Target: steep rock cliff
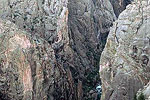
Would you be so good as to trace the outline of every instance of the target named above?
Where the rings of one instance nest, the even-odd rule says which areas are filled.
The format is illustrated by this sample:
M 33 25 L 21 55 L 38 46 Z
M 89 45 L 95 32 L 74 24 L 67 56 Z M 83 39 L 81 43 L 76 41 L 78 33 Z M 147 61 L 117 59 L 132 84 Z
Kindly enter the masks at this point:
M 49 73 L 46 79 L 44 74 L 42 79 L 33 79 L 38 76 L 35 74 L 31 77 L 33 80 L 29 81 L 33 85 L 31 90 L 36 93 L 30 92 L 28 96 L 32 95 L 32 99 L 38 98 L 42 100 L 41 97 L 49 98 L 58 100 L 62 99 L 69 100 L 81 100 L 91 98 L 89 94 L 90 90 L 94 90 L 97 84 L 100 83 L 98 69 L 99 60 L 100 56 L 105 44 L 106 39 L 113 22 L 122 10 L 124 10 L 126 5 L 129 3 L 128 0 L 67 0 L 0 0 L 0 18 L 9 20 L 17 25 L 19 29 L 24 30 L 30 34 L 31 42 L 33 38 L 41 37 L 36 39 L 37 43 L 40 41 L 44 41 L 41 45 L 44 49 L 50 49 L 54 52 L 47 52 L 54 57 L 52 63 L 56 63 L 52 67 L 52 69 L 53 73 L 47 71 L 46 67 L 51 68 L 48 66 L 41 69 L 45 74 Z M 38 89 L 43 89 L 44 91 L 39 97 L 39 91 Z M 49 80 L 53 79 L 54 75 L 54 84 L 49 83 Z M 33 69 L 30 73 L 35 73 L 36 70 L 37 69 Z M 20 41 L 20 38 L 19 41 L 14 40 L 17 45 Z M 33 54 L 29 52 L 25 52 L 25 54 Z M 33 66 L 38 65 L 35 63 L 29 67 Z M 10 58 L 12 58 L 16 55 L 11 55 Z M 37 90 L 32 89 L 36 86 Z M 9 92 L 14 95 L 15 92 Z M 36 49 L 41 47 L 38 45 Z M 39 50 L 39 55 L 42 54 Z M 29 58 L 24 57 L 25 60 Z M 9 97 L 8 93 L 5 94 Z M 26 77 L 30 77 L 30 74 Z M 50 88 L 50 90 L 44 90 Z M 18 90 L 24 91 L 23 89 Z M 47 83 L 43 80 L 46 80 Z M 44 82 L 46 85 L 43 85 Z M 4 93 L 0 93 L 3 95 Z M 6 41 L 4 37 L 5 42 Z M 34 60 L 35 59 L 31 57 Z
M 126 6 L 132 2 L 133 1 L 135 0 L 110 0 L 111 3 L 113 7 L 115 15 L 117 16 L 115 17 L 118 17 L 120 13 L 124 10 L 125 10 Z
M 141 100 L 142 97 L 143 100 L 150 100 L 150 81 L 146 86 L 145 85 L 143 90 L 140 89 L 134 98 L 136 100 Z M 144 98 L 145 99 L 143 99 L 143 98 Z
M 57 66 L 54 51 L 47 41 L 44 40 L 38 37 L 33 37 L 25 32 L 20 30 L 19 28 L 9 21 L 4 20 L 0 20 L 0 99 L 3 100 L 53 100 L 54 96 L 55 88 L 57 84 L 55 83 L 56 81 L 60 76 L 59 68 Z
M 109 1 L 97 0 L 78 0 L 80 1 L 74 0 L 38 0 L 0 0 L 0 18 L 7 19 L 16 24 L 20 29 L 25 30 L 33 36 L 37 35 L 47 41 L 52 47 L 56 60 L 57 67 L 59 67 L 59 73 L 61 74 L 57 79 L 53 94 L 54 98 L 60 100 L 60 98 L 67 100 L 80 100 L 84 98 L 85 99 L 89 98 L 87 93 L 92 89 L 94 89 L 99 82 L 98 77 L 98 64 L 100 55 L 105 43 L 105 40 L 109 32 L 110 25 L 111 27 L 113 22 L 116 18 L 111 4 Z M 69 11 L 69 17 L 67 16 Z M 69 28 L 69 33 L 68 31 Z
M 4 19 L 7 19 L 14 23 L 20 28 L 25 30 L 33 35 L 37 35 L 48 41 L 49 43 L 54 45 L 54 48 L 58 48 L 63 45 L 68 41 L 67 30 L 68 13 L 67 2 L 69 1 L 65 0 L 58 0 L 60 1 L 54 0 L 0 0 L 0 17 Z M 62 33 L 60 33 L 60 31 L 65 31 Z
M 109 29 L 112 25 L 112 23 L 115 19 L 115 15 L 112 8 L 111 3 L 108 1 L 96 0 L 69 0 L 68 6 L 69 12 L 68 22 L 69 28 L 69 32 L 70 46 L 74 52 L 72 58 L 74 59 L 70 60 L 68 58 L 69 63 L 73 64 L 72 70 L 74 71 L 73 74 L 75 81 L 79 79 L 82 81 L 83 85 L 84 95 L 83 93 L 84 98 L 88 98 L 90 90 L 94 90 L 94 89 L 98 83 L 100 83 L 98 71 L 99 59 L 105 43 L 106 38 L 109 32 Z M 78 72 L 78 74 L 75 73 Z
M 143 88 L 150 80 L 150 64 L 149 59 L 150 55 L 150 37 L 149 39 L 150 33 L 149 27 L 150 21 L 150 1 L 148 0 L 135 0 L 131 5 L 127 6 L 126 10 L 121 13 L 118 19 L 114 24 L 111 30 L 107 40 L 107 43 L 101 57 L 100 64 L 100 71 L 102 82 L 103 91 L 102 100 L 133 100 L 138 90 Z

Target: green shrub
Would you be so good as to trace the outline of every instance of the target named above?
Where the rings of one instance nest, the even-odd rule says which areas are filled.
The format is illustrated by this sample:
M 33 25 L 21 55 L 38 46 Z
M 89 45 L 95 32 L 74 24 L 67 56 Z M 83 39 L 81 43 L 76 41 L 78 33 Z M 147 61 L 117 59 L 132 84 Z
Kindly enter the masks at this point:
M 135 94 L 134 99 L 135 100 L 137 100 L 137 96 Z
M 136 95 L 134 96 L 134 100 L 145 100 L 144 94 L 142 92 L 138 97 L 138 99 Z
M 142 93 L 138 96 L 138 100 L 145 100 L 144 94 Z

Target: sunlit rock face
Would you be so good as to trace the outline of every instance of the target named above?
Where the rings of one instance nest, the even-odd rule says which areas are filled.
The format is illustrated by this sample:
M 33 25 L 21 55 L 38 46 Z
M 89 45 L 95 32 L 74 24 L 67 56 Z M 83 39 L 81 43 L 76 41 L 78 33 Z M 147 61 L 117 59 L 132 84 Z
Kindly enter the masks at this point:
M 131 3 L 131 2 L 135 0 L 110 0 L 111 3 L 113 7 L 115 15 L 116 15 L 117 18 L 121 12 L 125 9 L 127 5 Z
M 68 38 L 67 33 L 65 30 L 67 29 L 66 22 L 68 21 L 66 21 L 68 17 L 67 0 L 0 0 L 0 17 L 11 21 L 21 28 L 21 29 L 25 29 L 25 30 L 33 35 L 35 35 L 35 34 L 43 38 L 49 42 L 50 44 L 54 44 L 55 42 L 60 45 L 64 45 L 63 44 L 61 40 L 63 40 L 63 42 L 66 42 Z M 59 32 L 63 30 L 66 33 Z M 54 47 L 57 47 L 58 45 L 57 46 Z
M 3 100 L 49 100 L 54 100 L 54 96 L 53 95 L 56 78 L 60 77 L 59 71 L 55 63 L 56 61 L 54 53 L 54 51 L 50 45 L 49 44 L 49 43 L 42 39 L 37 37 L 33 37 L 25 32 L 20 30 L 19 28 L 9 21 L 4 20 L 0 20 L 0 99 Z
M 23 87 L 26 89 L 24 90 L 19 89 L 16 87 L 13 88 L 23 92 L 24 94 L 25 92 L 23 91 L 31 91 L 26 94 L 21 96 L 27 100 L 27 98 L 31 99 L 40 100 L 53 100 L 68 99 L 72 100 L 74 99 L 71 99 L 76 97 L 75 93 L 76 89 L 77 88 L 73 89 L 73 85 L 74 85 L 71 73 L 69 69 L 68 68 L 64 70 L 64 67 L 62 59 L 58 59 L 58 51 L 60 52 L 61 51 L 62 56 L 64 55 L 64 51 L 71 52 L 68 45 L 69 44 L 68 27 L 67 23 L 68 19 L 68 15 L 67 0 L 12 0 L 0 0 L 0 16 L 2 19 L 6 19 L 17 25 L 19 27 L 15 30 L 19 29 L 24 30 L 30 34 L 30 37 L 33 42 L 34 37 L 36 37 L 36 42 L 36 43 L 40 45 L 40 47 L 37 46 L 35 51 L 37 52 L 37 56 L 35 60 L 30 56 L 34 57 L 34 53 L 32 49 L 30 52 L 25 52 L 25 57 L 23 58 L 25 61 L 21 61 L 19 62 L 22 63 L 26 63 L 25 60 L 29 61 L 33 61 L 30 66 L 26 67 L 29 69 L 21 69 L 19 70 L 24 70 L 26 72 L 22 72 L 23 76 L 19 78 L 23 80 Z M 10 49 L 12 51 L 19 45 L 20 48 L 25 48 L 29 49 L 31 45 L 30 40 L 27 39 L 23 37 L 20 37 L 18 32 L 16 30 L 17 35 L 16 35 L 10 39 L 10 43 L 12 43 Z M 51 61 L 49 60 L 52 56 L 57 59 L 55 59 Z M 17 100 L 15 97 L 9 97 L 12 99 Z M 5 99 L 5 94 L 6 94 L 7 97 L 7 93 L 2 93 L 3 94 Z M 6 29 L 1 29 L 0 32 L 2 32 Z M 28 60 L 27 55 L 29 55 L 30 60 Z M 43 59 L 43 55 L 45 57 L 46 61 Z M 11 53 L 15 56 L 15 52 Z M 50 65 L 52 62 L 53 66 L 51 67 Z M 24 52 L 22 51 L 23 55 L 24 57 Z M 16 61 L 12 61 L 13 64 Z M 16 95 L 17 97 L 17 94 L 13 94 L 11 95 Z M 32 71 L 30 69 L 33 67 Z M 68 57 L 67 55 L 64 57 Z M 6 41 L 8 40 L 3 39 Z M 24 66 L 23 64 L 20 65 Z M 15 90 L 14 92 L 11 93 L 15 93 Z M 38 35 L 39 38 L 37 38 Z M 1 44 L 0 47 L 2 47 Z M 17 56 L 20 57 L 20 55 Z M 40 42 L 43 41 L 42 43 Z M 9 90 L 8 93 L 9 95 Z
M 107 43 L 101 57 L 100 66 L 100 70 L 102 82 L 102 86 L 103 90 L 102 100 L 133 100 L 136 94 L 139 89 L 143 89 L 145 85 L 149 83 L 150 79 L 150 64 L 149 60 L 150 56 L 150 31 L 149 27 L 150 23 L 150 1 L 148 0 L 136 0 L 136 1 L 132 3 L 133 4 L 127 6 L 126 10 L 122 12 L 119 16 L 119 19 L 114 23 L 107 40 Z M 144 92 L 146 96 L 147 98 L 149 94 L 148 92 Z M 148 85 L 147 88 L 149 88 Z

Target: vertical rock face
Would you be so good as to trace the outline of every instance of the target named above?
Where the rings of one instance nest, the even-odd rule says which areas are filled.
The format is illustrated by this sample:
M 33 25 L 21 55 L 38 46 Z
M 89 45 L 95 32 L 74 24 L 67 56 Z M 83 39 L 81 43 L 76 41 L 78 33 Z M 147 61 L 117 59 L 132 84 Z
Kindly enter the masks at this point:
M 82 81 L 83 85 L 83 97 L 87 99 L 89 95 L 88 92 L 94 88 L 98 84 L 100 80 L 98 80 L 98 67 L 100 55 L 102 51 L 102 49 L 105 43 L 104 43 L 106 38 L 109 31 L 110 26 L 112 25 L 113 20 L 115 20 L 115 16 L 110 2 L 109 1 L 93 0 L 69 0 L 68 4 L 69 14 L 68 22 L 69 28 L 69 34 L 70 44 L 73 51 L 73 54 L 72 59 L 68 60 L 72 65 L 71 69 L 74 71 L 73 76 L 75 80 L 76 83 L 78 79 Z M 78 74 L 75 73 L 78 72 Z
M 145 100 L 150 100 L 150 81 L 146 86 L 145 85 L 143 90 L 139 90 L 137 94 L 136 95 L 136 99 L 143 97 Z
M 8 28 L 5 27 L 5 22 L 1 22 L 1 28 L 0 33 L 3 35 L 0 35 L 1 41 L 2 42 L 0 46 L 1 47 L 0 51 L 3 55 L 1 54 L 2 62 L 0 62 L 1 66 L 4 66 L 4 72 L 2 74 L 5 80 L 2 79 L 2 83 L 0 93 L 2 97 L 1 99 L 8 99 L 17 100 L 22 99 L 27 100 L 49 100 L 72 99 L 68 97 L 76 97 L 76 95 L 70 96 L 73 90 L 72 88 L 72 78 L 70 70 L 65 71 L 63 67 L 63 63 L 59 64 L 56 53 L 56 51 L 62 51 L 63 46 L 68 45 L 69 40 L 68 33 L 68 27 L 67 25 L 68 17 L 67 0 L 49 0 L 42 1 L 40 0 L 0 0 L 0 14 L 1 18 L 5 18 L 16 24 L 19 28 L 15 27 L 11 30 L 14 25 L 15 24 L 9 23 Z M 18 29 L 26 30 L 31 36 L 25 36 L 27 35 L 22 36 L 22 32 Z M 9 52 L 8 50 L 8 58 L 4 56 L 6 56 L 5 51 L 7 54 L 7 48 L 15 52 Z M 8 86 L 3 86 L 8 82 Z M 17 35 L 11 35 L 11 33 L 15 34 Z M 10 48 L 8 45 L 10 41 Z M 21 49 L 25 48 L 27 51 Z M 14 69 L 10 66 L 13 65 Z M 34 39 L 35 43 L 32 43 Z M 10 72 L 6 71 L 10 69 Z M 17 73 L 19 69 L 20 73 Z M 13 83 L 17 83 L 14 86 Z M 26 37 L 31 39 L 26 39 Z M 7 60 L 9 58 L 10 62 Z M 7 72 L 10 74 L 5 74 Z M 37 34 L 39 38 L 37 38 Z
M 99 58 L 105 44 L 105 41 L 113 22 L 121 11 L 125 8 L 126 2 L 118 0 L 75 0 L 0 0 L 0 18 L 10 20 L 12 23 L 8 21 L 1 21 L 0 32 L 3 35 L 0 35 L 2 45 L 0 45 L 0 52 L 2 52 L 0 66 L 4 67 L 1 72 L 2 72 L 2 82 L 0 86 L 0 94 L 3 98 L 1 99 L 9 99 L 13 98 L 17 100 L 18 98 L 23 99 L 48 100 L 58 100 L 62 99 L 69 100 L 81 100 L 91 98 L 89 95 L 90 90 L 94 90 L 96 86 L 99 82 L 98 75 L 98 70 Z M 123 8 L 118 12 L 116 11 L 120 8 L 114 8 L 118 5 Z M 9 83 L 7 84 L 11 86 L 6 90 L 8 86 L 3 87 L 4 83 Z M 20 30 L 25 30 L 29 35 L 25 34 Z M 12 45 L 5 46 L 10 43 Z M 115 9 L 115 15 L 113 9 Z M 10 82 L 15 84 L 9 84 Z M 14 26 L 17 25 L 18 27 Z
M 49 98 L 58 100 L 62 99 L 69 100 L 80 100 L 89 98 L 88 96 L 88 92 L 95 87 L 98 82 L 98 65 L 100 54 L 105 43 L 105 40 L 108 34 L 110 26 L 112 26 L 112 22 L 116 19 L 111 3 L 109 1 L 97 0 L 78 0 L 80 1 L 72 0 L 12 0 L 0 0 L 0 18 L 7 19 L 14 23 L 21 29 L 26 31 L 31 34 L 31 38 L 37 35 L 48 42 L 54 52 L 49 54 L 55 56 L 55 65 L 56 69 L 52 69 L 48 65 L 44 63 L 45 66 L 54 71 L 53 73 L 49 72 L 46 80 L 44 76 L 36 76 L 37 71 L 37 66 L 42 66 L 38 70 L 43 71 L 44 75 L 48 73 L 46 68 L 45 70 L 42 65 L 34 63 L 22 72 L 23 76 L 20 76 L 23 81 L 23 86 L 22 92 L 29 91 L 25 98 L 31 97 L 34 98 L 42 97 L 43 97 L 47 94 L 48 96 L 44 98 Z M 15 37 L 10 40 L 19 43 L 21 39 Z M 50 84 L 49 81 L 53 75 L 55 72 L 54 79 L 54 84 Z M 40 89 L 46 91 L 42 94 L 38 96 Z M 33 77 L 44 77 L 41 80 Z M 31 69 L 33 65 L 35 68 Z M 44 80 L 48 81 L 46 84 Z M 49 49 L 44 46 L 43 48 Z M 29 47 L 26 44 L 25 47 Z M 25 56 L 24 59 L 28 59 Z M 31 93 L 32 90 L 35 93 Z M 19 39 L 16 41 L 15 38 Z M 37 38 L 37 43 L 39 41 Z M 44 43 L 40 45 L 44 45 L 45 41 Z
M 67 33 L 67 26 L 63 26 L 66 25 L 68 18 L 67 0 L 31 0 L 0 0 L 0 16 L 1 18 L 5 18 L 13 22 L 22 29 L 26 29 L 25 30 L 33 35 L 35 34 L 43 38 L 49 42 L 51 44 L 60 42 L 60 40 L 63 40 L 65 43 L 68 39 L 66 35 Z M 64 33 L 60 33 L 61 30 L 65 31 Z M 59 45 L 64 45 L 60 43 Z
M 121 13 L 118 20 L 114 23 L 113 28 L 112 28 L 108 37 L 106 46 L 103 53 L 102 54 L 100 63 L 100 70 L 102 82 L 103 90 L 102 100 L 133 100 L 137 92 L 140 88 L 143 89 L 143 88 L 150 80 L 150 64 L 149 60 L 150 56 L 150 38 L 149 40 L 150 34 L 149 26 L 150 22 L 150 7 L 149 0 L 144 0 L 140 1 L 138 0 L 127 6 L 126 10 Z M 149 95 L 150 94 L 145 92 L 144 91 L 145 95 Z
M 53 96 L 55 83 L 54 83 L 56 78 L 60 77 L 59 71 L 55 64 L 56 60 L 54 55 L 54 51 L 50 45 L 45 41 L 40 38 L 36 37 L 30 37 L 32 36 L 26 33 L 27 32 L 22 31 L 12 23 L 9 21 L 4 20 L 4 21 L 0 20 L 0 99 L 3 100 L 53 100 Z
M 133 1 L 135 0 L 110 0 L 111 3 L 113 7 L 115 15 L 118 17 L 121 12 L 125 9 L 128 4 L 129 4 Z

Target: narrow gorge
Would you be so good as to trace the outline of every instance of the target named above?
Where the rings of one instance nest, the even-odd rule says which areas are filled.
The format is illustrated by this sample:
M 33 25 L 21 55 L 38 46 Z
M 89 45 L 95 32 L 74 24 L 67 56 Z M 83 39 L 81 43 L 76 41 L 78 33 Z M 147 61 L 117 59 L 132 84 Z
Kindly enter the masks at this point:
M 135 100 L 141 100 L 140 98 L 145 97 L 142 100 L 147 100 L 150 95 L 150 91 L 149 57 L 150 43 L 149 32 L 150 0 L 0 0 L 0 100 Z

